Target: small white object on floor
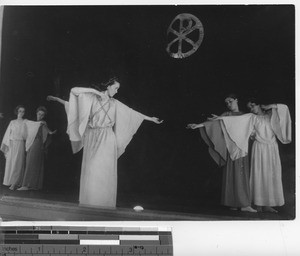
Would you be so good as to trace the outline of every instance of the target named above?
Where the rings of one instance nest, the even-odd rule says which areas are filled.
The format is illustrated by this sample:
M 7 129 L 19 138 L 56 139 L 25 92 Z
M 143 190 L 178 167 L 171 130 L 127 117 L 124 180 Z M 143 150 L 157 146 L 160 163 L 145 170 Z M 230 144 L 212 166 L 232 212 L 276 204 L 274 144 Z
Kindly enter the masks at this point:
M 134 209 L 134 211 L 139 212 L 143 211 L 145 209 L 141 206 L 136 206 L 132 209 Z

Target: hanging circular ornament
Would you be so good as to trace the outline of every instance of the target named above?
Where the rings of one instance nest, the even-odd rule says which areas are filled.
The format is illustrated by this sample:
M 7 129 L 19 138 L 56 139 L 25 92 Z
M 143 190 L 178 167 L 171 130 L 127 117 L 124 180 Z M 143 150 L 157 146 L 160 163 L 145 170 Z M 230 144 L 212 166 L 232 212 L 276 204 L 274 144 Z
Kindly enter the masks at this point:
M 168 44 L 166 50 L 171 57 L 176 58 L 185 58 L 195 53 L 201 44 L 204 36 L 204 29 L 202 24 L 198 18 L 191 14 L 183 13 L 176 16 L 171 23 L 167 30 Z

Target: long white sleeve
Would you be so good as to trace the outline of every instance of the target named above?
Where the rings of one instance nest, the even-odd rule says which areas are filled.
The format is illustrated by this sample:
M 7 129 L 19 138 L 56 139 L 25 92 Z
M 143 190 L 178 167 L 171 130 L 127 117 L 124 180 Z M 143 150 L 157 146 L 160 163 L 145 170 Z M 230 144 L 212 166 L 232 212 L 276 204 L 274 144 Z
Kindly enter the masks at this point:
M 272 128 L 278 139 L 284 144 L 290 143 L 292 139 L 291 126 L 291 119 L 288 107 L 286 105 L 282 104 L 277 104 L 277 109 L 273 108 L 272 110 L 271 123 Z

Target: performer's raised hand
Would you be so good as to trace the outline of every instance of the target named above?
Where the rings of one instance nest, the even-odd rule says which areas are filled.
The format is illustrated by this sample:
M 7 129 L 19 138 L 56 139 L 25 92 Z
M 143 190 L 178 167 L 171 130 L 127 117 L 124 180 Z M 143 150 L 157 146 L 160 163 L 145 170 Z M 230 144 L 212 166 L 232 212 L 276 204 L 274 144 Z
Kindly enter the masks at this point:
M 160 120 L 159 118 L 155 117 L 151 117 L 151 120 L 149 120 L 157 124 L 161 124 L 164 120 Z

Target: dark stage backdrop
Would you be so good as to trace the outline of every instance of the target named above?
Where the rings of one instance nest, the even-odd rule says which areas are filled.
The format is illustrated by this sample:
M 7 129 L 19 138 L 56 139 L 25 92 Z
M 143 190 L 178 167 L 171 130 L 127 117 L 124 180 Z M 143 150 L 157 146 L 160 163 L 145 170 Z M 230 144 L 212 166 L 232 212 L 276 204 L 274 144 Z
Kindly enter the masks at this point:
M 36 106 L 45 105 L 48 110 L 47 122 L 51 129 L 58 129 L 49 149 L 46 165 L 45 189 L 51 191 L 66 191 L 77 194 L 79 185 L 81 154 L 72 155 L 69 141 L 66 132 L 66 117 L 62 105 L 46 102 L 46 96 L 50 94 L 67 100 L 71 88 L 80 85 L 87 86 L 90 81 L 103 79 L 112 74 L 116 74 L 122 79 L 121 88 L 116 98 L 136 110 L 147 115 L 160 117 L 165 120 L 161 126 L 144 122 L 118 163 L 118 205 L 131 206 L 136 203 L 158 205 L 151 208 L 161 209 L 169 204 L 188 206 L 220 203 L 221 171 L 211 159 L 204 144 L 200 139 L 199 132 L 184 129 L 187 123 L 204 121 L 211 113 L 219 114 L 225 111 L 224 96 L 231 91 L 241 95 L 240 106 L 245 110 L 245 98 L 258 95 L 267 103 L 283 103 L 289 106 L 294 124 L 295 104 L 295 7 L 286 5 L 230 6 L 66 6 L 37 7 L 6 6 L 4 10 L 1 69 L 0 110 L 6 117 L 1 122 L 1 137 L 10 119 L 14 119 L 13 110 L 16 105 L 25 104 L 27 119 L 34 119 Z M 182 59 L 171 58 L 166 51 L 168 41 L 167 30 L 172 20 L 180 13 L 189 13 L 201 20 L 204 28 L 204 39 L 198 50 L 192 56 Z M 295 189 L 294 180 L 295 152 L 293 144 L 280 146 L 283 165 L 283 176 L 285 192 L 292 204 Z M 1 155 L 1 169 L 3 178 L 4 159 Z

